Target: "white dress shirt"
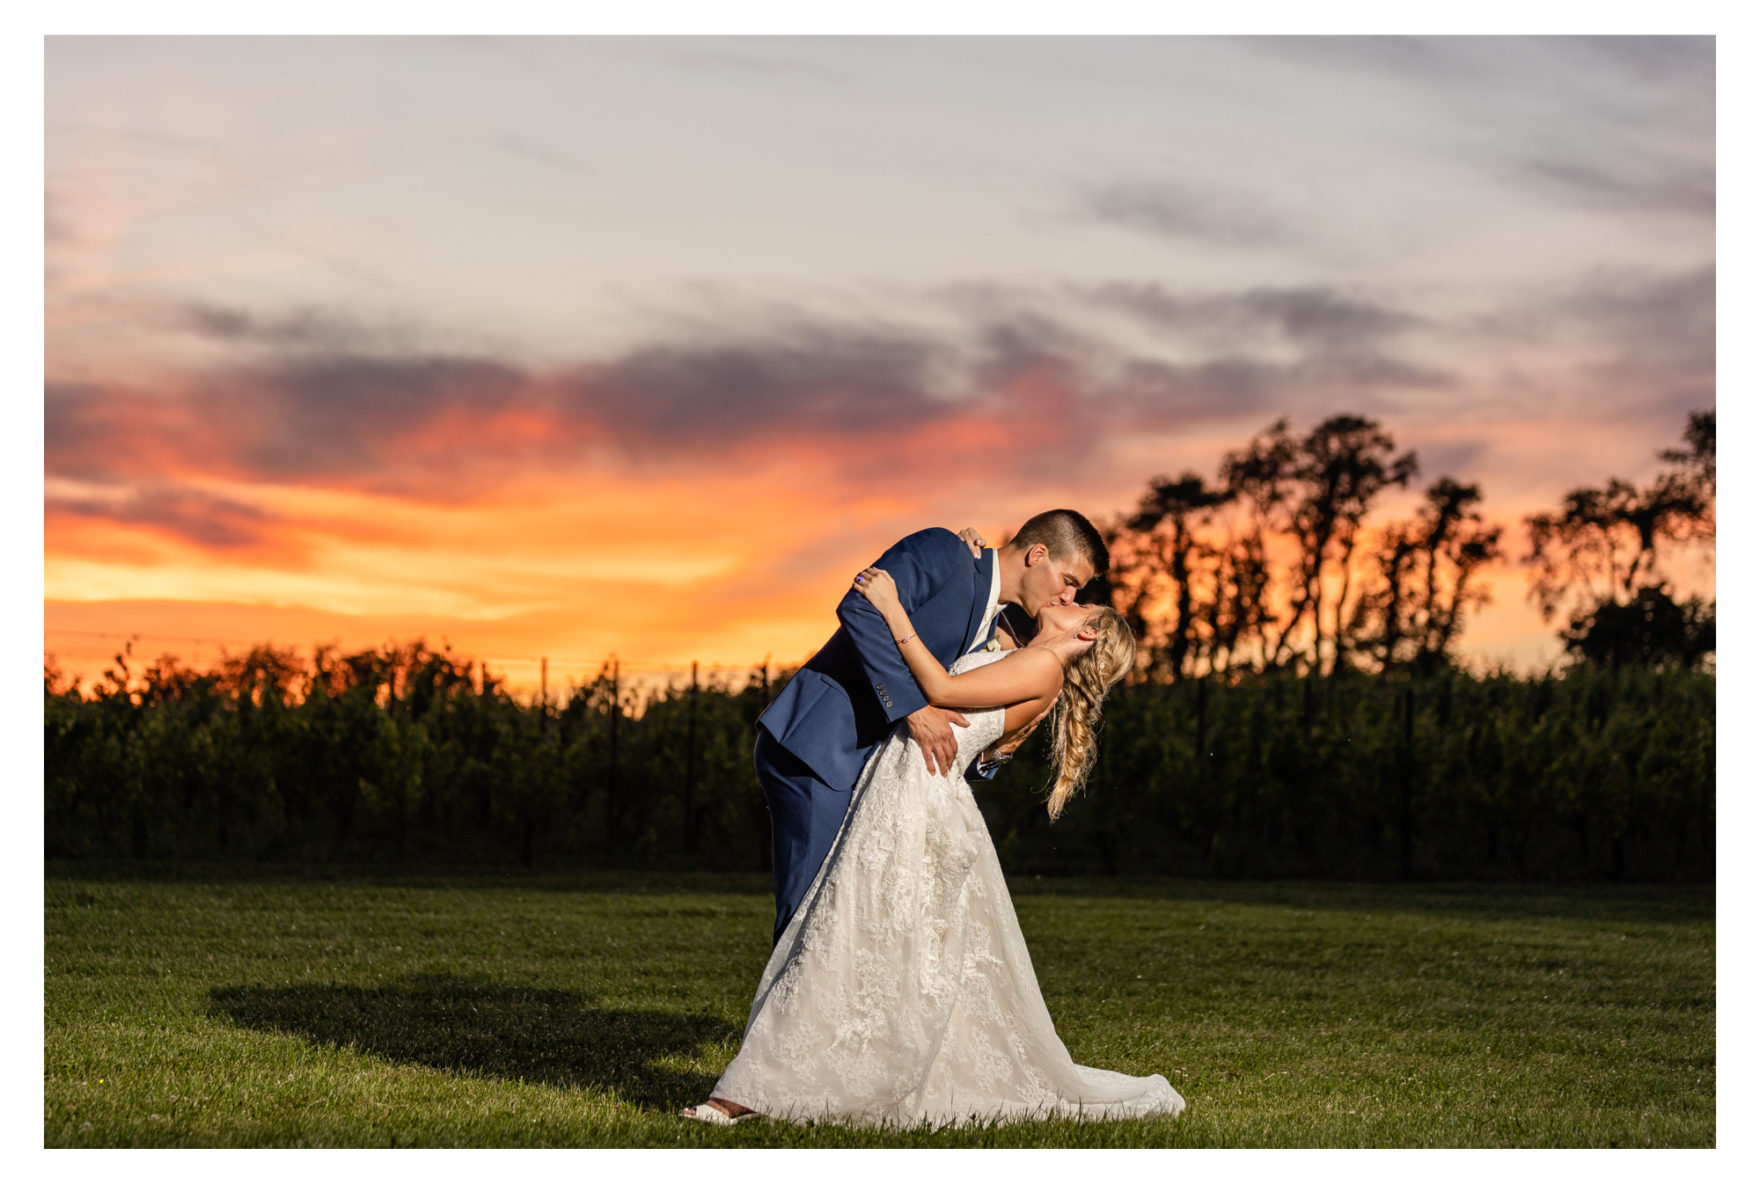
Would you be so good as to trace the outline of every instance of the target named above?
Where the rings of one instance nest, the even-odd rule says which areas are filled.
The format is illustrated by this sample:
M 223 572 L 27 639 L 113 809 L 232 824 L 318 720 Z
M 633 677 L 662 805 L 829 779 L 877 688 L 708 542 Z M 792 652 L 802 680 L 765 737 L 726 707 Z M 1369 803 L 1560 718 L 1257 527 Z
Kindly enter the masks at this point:
M 998 552 L 992 562 L 992 574 L 987 607 L 977 628 L 977 633 L 965 654 L 980 650 L 988 641 L 989 628 L 992 621 L 999 614 L 1001 607 L 999 600 L 1000 592 L 1000 556 Z

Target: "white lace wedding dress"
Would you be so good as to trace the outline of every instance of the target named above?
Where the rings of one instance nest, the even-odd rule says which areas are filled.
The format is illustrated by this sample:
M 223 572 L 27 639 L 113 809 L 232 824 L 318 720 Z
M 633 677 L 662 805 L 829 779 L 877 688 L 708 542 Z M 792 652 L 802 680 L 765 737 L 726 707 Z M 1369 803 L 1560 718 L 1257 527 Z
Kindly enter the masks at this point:
M 954 727 L 961 751 L 952 772 L 933 777 L 901 724 L 868 761 L 837 839 L 763 971 L 739 1054 L 717 1083 L 712 1095 L 781 1119 L 902 1127 L 1049 1118 L 1117 1119 L 1179 1113 L 1186 1103 L 1163 1076 L 1134 1077 L 1075 1064 L 1058 1036 L 1040 991 L 986 825 L 962 773 L 979 752 L 1003 734 L 1003 708 L 971 713 L 969 728 Z M 956 674 L 1005 655 L 977 652 L 953 664 Z

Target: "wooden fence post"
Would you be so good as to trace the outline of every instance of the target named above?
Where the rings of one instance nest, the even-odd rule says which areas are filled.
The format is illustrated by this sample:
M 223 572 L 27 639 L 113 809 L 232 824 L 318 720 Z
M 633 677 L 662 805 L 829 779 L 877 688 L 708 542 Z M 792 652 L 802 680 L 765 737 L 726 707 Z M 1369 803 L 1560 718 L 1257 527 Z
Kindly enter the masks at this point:
M 493 775 L 483 773 L 478 796 L 479 819 L 484 829 L 489 829 L 493 816 Z M 480 670 L 478 690 L 479 698 L 488 699 L 492 690 L 491 676 L 485 660 L 480 665 Z
M 614 848 L 617 844 L 620 826 L 620 798 L 618 784 L 618 740 L 620 707 L 619 694 L 619 680 L 620 664 L 614 653 L 611 658 L 610 698 L 608 705 L 607 808 L 607 837 Z
M 758 831 L 757 846 L 757 870 L 767 872 L 772 870 L 771 828 L 768 803 L 760 788 L 757 792 L 756 826 Z M 762 711 L 771 701 L 770 654 L 767 653 L 761 668 Z
M 1408 685 L 1402 689 L 1400 716 L 1402 727 L 1400 751 L 1398 762 L 1399 784 L 1397 819 L 1399 844 L 1399 879 L 1409 881 L 1413 876 L 1413 853 L 1412 800 L 1415 761 L 1413 743 L 1415 699 L 1412 687 Z
M 694 852 L 696 848 L 696 828 L 694 804 L 697 770 L 697 728 L 699 695 L 698 662 L 693 660 L 691 666 L 691 682 L 687 715 L 687 736 L 686 743 L 684 797 L 684 844 L 686 852 Z
M 1195 701 L 1197 753 L 1201 762 L 1206 761 L 1207 729 L 1207 681 L 1204 677 L 1196 680 L 1196 697 Z

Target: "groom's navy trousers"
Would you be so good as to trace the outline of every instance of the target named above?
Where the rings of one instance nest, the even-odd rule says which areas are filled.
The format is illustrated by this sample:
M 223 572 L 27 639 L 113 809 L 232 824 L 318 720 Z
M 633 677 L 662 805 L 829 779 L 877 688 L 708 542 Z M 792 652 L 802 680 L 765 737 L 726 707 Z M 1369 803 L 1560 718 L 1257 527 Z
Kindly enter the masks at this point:
M 826 644 L 797 672 L 760 717 L 753 762 L 770 811 L 777 913 L 772 940 L 780 938 L 831 847 L 849 807 L 851 792 L 870 754 L 898 721 L 927 705 L 879 611 L 851 587 L 836 609 L 841 625 Z M 946 529 L 931 529 L 906 536 L 873 563 L 891 573 L 920 640 L 945 668 L 975 642 L 989 598 L 996 552 L 987 549 L 975 560 L 966 544 Z

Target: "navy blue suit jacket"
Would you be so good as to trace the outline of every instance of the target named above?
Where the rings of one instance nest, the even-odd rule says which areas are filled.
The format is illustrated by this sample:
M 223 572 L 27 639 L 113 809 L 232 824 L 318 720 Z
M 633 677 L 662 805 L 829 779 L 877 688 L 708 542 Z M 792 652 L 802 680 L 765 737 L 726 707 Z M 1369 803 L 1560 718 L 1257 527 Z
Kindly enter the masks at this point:
M 836 791 L 850 791 L 869 755 L 895 723 L 928 703 L 905 663 L 886 623 L 868 600 L 851 588 L 836 607 L 841 626 L 824 645 L 790 680 L 757 722 Z M 987 549 L 977 559 L 953 532 L 935 527 L 906 536 L 873 563 L 893 576 L 902 602 L 916 628 L 917 637 L 944 667 L 949 666 L 973 644 L 989 598 L 996 551 Z M 987 642 L 994 632 L 993 620 L 983 636 Z

